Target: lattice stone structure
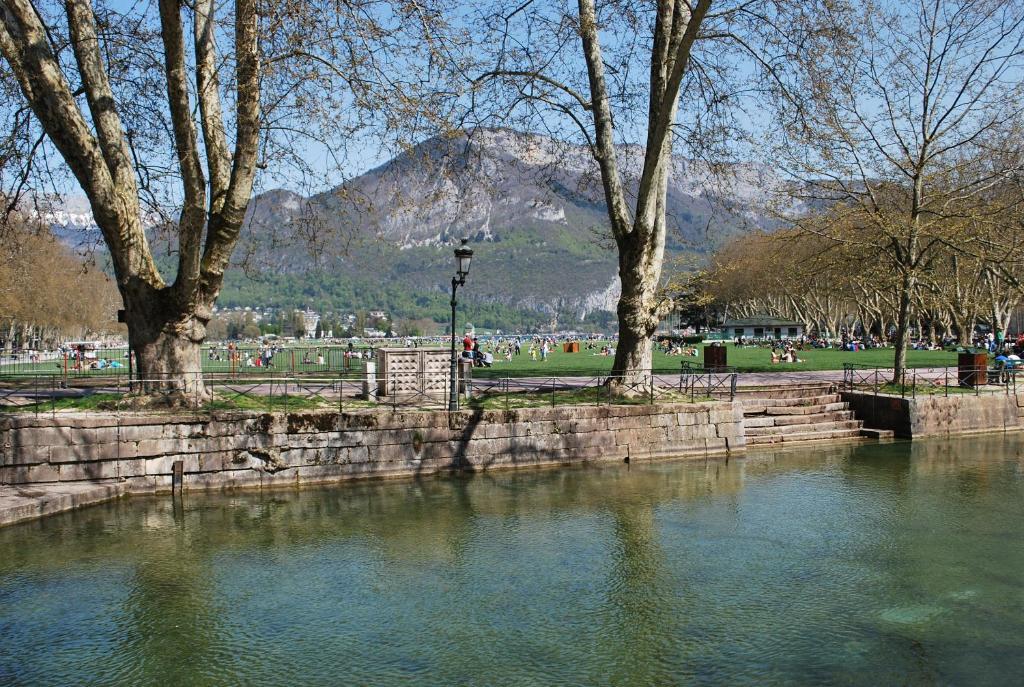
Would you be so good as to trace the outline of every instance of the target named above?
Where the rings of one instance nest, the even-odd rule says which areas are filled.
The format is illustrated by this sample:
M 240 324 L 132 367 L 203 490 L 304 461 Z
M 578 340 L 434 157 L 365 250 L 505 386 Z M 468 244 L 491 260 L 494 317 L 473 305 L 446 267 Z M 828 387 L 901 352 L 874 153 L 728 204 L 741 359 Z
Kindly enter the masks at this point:
M 449 389 L 450 361 L 450 350 L 445 348 L 379 348 L 377 352 L 377 376 L 378 396 L 391 401 L 414 400 L 421 401 L 427 399 L 442 403 L 446 400 Z

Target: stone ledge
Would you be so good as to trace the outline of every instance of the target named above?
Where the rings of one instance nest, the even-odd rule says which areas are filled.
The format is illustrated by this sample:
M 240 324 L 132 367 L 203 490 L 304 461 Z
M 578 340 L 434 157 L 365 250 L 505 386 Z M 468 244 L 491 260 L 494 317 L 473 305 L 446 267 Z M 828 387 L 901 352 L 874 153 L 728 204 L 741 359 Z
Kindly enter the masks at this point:
M 534 465 L 554 465 L 595 460 L 619 460 L 626 456 L 698 456 L 743 449 L 741 428 L 742 406 L 736 402 L 615 406 L 569 406 L 462 412 L 416 411 L 297 412 L 272 414 L 258 412 L 125 416 L 114 413 L 64 413 L 51 417 L 5 418 L 0 428 L 0 484 L 42 484 L 60 486 L 114 483 L 129 493 L 167 490 L 174 461 L 183 461 L 186 488 L 226 488 L 422 474 L 457 469 L 482 470 Z
M 59 484 L 16 486 L 0 486 L 0 526 L 9 525 L 114 499 L 129 493 L 125 483 L 81 483 L 75 484 L 65 483 Z

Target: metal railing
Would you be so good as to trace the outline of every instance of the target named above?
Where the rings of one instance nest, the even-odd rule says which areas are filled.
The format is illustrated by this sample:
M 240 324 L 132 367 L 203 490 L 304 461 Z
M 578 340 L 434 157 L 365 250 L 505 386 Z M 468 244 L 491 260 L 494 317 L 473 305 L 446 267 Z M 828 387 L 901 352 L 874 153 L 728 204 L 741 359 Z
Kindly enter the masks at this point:
M 905 368 L 897 378 L 893 367 L 878 367 L 849 363 L 844 363 L 842 390 L 868 392 L 878 395 L 891 395 L 903 398 L 915 398 L 920 395 L 955 395 L 970 394 L 977 395 L 999 393 L 1017 395 L 1017 377 L 1024 373 L 1024 368 L 1008 367 L 966 368 L 953 367 Z
M 303 346 L 274 349 L 267 366 L 266 347 L 241 345 L 230 349 L 225 346 L 205 346 L 201 354 L 201 365 L 205 375 L 261 375 L 273 372 L 286 372 L 290 374 L 322 374 L 330 372 L 359 371 L 362 367 L 363 359 L 350 353 L 365 354 L 363 350 L 349 351 L 347 346 Z M 57 375 L 66 378 L 94 377 L 99 378 L 128 377 L 130 370 L 127 347 L 98 349 L 88 352 L 88 358 L 73 351 L 32 353 L 22 352 L 0 354 L 0 377 L 39 376 L 46 377 Z
M 689 395 L 691 399 L 702 396 L 709 397 L 720 397 L 727 396 L 730 400 L 735 399 L 738 376 L 734 368 L 702 368 L 693 366 L 684 368 L 680 374 L 679 389 L 681 393 Z
M 449 376 L 445 373 L 402 372 L 369 376 L 363 374 L 293 375 L 281 372 L 259 375 L 192 375 L 130 380 L 121 376 L 103 380 L 70 379 L 57 375 L 5 379 L 0 386 L 0 412 L 54 413 L 59 410 L 105 410 L 150 412 L 164 410 L 218 411 L 233 410 L 287 411 L 330 409 L 342 412 L 364 408 L 439 409 L 447 407 Z M 490 409 L 566 405 L 606 405 L 734 399 L 736 390 L 737 373 L 691 367 L 678 375 L 649 369 L 627 377 L 606 375 L 525 377 L 508 376 L 458 380 L 463 409 Z

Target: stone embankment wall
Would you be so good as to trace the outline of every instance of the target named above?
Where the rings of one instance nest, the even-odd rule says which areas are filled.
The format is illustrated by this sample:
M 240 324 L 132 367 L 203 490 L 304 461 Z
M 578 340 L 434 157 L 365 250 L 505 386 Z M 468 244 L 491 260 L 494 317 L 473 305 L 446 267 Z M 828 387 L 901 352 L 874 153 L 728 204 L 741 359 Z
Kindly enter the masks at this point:
M 1012 431 L 1024 428 L 1019 415 L 1017 397 L 1013 394 L 960 394 L 919 396 L 915 399 L 876 394 L 843 392 L 842 397 L 855 412 L 857 418 L 864 421 L 868 428 L 892 430 L 898 438 L 917 438 L 929 436 L 947 436 L 979 432 Z
M 405 476 L 455 470 L 475 470 L 633 458 L 708 456 L 744 449 L 742 405 L 723 403 L 517 409 L 508 411 L 382 412 L 215 413 L 208 415 L 121 415 L 100 413 L 13 417 L 0 419 L 0 485 L 99 481 L 119 484 L 129 493 L 170 489 L 174 461 L 183 461 L 185 488 L 215 488 L 323 482 L 377 476 Z

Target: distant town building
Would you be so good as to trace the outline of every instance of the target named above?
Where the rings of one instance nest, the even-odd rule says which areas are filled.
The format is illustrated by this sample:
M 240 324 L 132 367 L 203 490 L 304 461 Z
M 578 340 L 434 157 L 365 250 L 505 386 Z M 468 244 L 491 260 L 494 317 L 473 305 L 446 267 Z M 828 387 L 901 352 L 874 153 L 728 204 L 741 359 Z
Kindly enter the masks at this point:
M 804 324 L 799 322 L 766 316 L 728 320 L 724 323 L 722 328 L 727 338 L 736 339 L 740 337 L 758 339 L 772 338 L 777 339 L 791 339 L 798 338 L 804 335 Z

